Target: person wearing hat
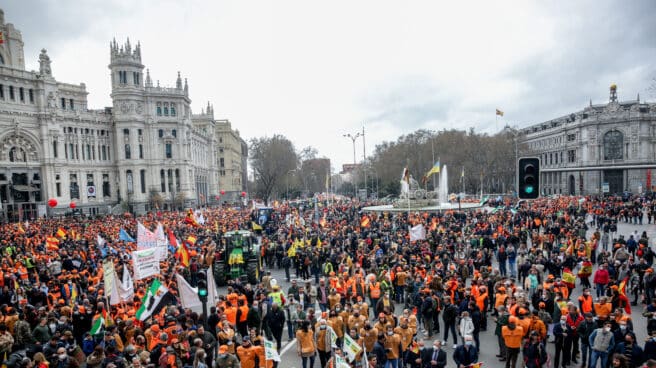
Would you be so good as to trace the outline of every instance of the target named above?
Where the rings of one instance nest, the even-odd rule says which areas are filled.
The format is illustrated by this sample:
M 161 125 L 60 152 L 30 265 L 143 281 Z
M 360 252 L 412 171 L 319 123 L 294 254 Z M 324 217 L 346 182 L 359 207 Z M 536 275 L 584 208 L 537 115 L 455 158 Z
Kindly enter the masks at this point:
M 501 334 L 503 337 L 507 352 L 506 357 L 506 368 L 515 368 L 522 341 L 524 335 L 524 331 L 523 327 L 517 325 L 519 320 L 514 316 L 510 316 L 508 320 L 508 325 L 502 327 Z
M 228 352 L 228 346 L 222 344 L 219 348 L 217 358 L 216 356 L 214 367 L 217 368 L 240 368 L 240 363 L 236 355 Z M 238 348 L 238 350 L 243 347 L 243 345 Z

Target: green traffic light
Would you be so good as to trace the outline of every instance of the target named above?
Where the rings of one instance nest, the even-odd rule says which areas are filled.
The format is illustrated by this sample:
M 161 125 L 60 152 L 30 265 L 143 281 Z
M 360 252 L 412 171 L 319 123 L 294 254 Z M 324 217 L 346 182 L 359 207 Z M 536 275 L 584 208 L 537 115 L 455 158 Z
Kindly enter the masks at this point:
M 206 289 L 199 289 L 198 291 L 198 295 L 202 297 L 208 295 L 208 290 Z
M 532 193 L 534 189 L 533 186 L 526 186 L 524 190 L 526 192 L 524 193 L 530 194 Z

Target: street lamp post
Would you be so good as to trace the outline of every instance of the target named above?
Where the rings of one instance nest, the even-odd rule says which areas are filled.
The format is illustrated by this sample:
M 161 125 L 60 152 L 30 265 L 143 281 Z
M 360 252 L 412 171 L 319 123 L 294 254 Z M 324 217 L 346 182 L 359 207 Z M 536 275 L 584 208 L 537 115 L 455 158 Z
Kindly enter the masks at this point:
M 515 152 L 515 162 L 514 164 L 515 168 L 514 177 L 515 175 L 514 181 L 515 191 L 518 196 L 518 187 L 519 185 L 517 172 L 518 158 L 518 137 L 520 133 L 519 129 L 513 128 L 509 127 L 511 126 L 506 125 L 503 129 L 509 132 L 513 135 L 514 148 Z
M 352 140 L 353 150 L 353 159 L 354 171 L 355 173 L 356 157 L 356 150 L 355 143 L 358 137 L 363 136 L 364 129 L 363 132 L 358 132 L 354 134 L 345 134 L 342 136 Z M 357 180 L 354 180 L 354 185 L 355 197 L 357 197 Z M 366 184 L 365 182 L 365 186 L 366 188 Z

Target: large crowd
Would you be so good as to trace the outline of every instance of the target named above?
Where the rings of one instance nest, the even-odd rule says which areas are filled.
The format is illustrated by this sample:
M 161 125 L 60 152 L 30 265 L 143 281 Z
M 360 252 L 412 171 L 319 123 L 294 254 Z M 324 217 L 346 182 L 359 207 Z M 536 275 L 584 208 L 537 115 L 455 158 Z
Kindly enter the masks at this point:
M 73 368 L 83 366 L 94 368 L 198 368 L 302 366 L 307 367 L 419 368 L 478 367 L 482 337 L 495 336 L 498 362 L 484 362 L 484 366 L 527 367 L 656 367 L 656 306 L 653 240 L 644 232 L 618 234 L 619 222 L 646 227 L 656 221 L 656 201 L 647 197 L 622 198 L 560 197 L 524 202 L 489 202 L 487 208 L 468 211 L 366 213 L 358 201 L 323 201 L 319 209 L 280 203 L 259 232 L 262 270 L 255 285 L 239 279 L 229 281 L 228 291 L 209 301 L 208 316 L 181 307 L 177 274 L 196 287 L 200 273 L 214 264 L 226 231 L 252 228 L 258 211 L 225 207 L 199 209 L 205 224 L 186 222 L 187 212 L 154 212 L 135 217 L 131 215 L 90 218 L 54 218 L 0 225 L 0 357 L 7 368 Z M 110 303 L 104 289 L 103 262 L 112 260 L 118 279 L 133 271 L 131 254 L 138 244 L 119 235 L 122 229 L 136 239 L 137 222 L 152 230 L 159 224 L 176 239 L 195 238 L 188 246 L 189 260 L 181 260 L 174 244 L 160 264 L 160 274 L 134 282 L 134 298 L 115 304 Z M 154 278 L 167 286 L 175 302 L 167 303 L 142 320 L 140 309 Z M 267 341 L 279 352 L 287 339 L 299 356 L 297 363 L 274 361 L 267 353 Z M 284 269 L 285 291 L 271 273 Z M 418 239 L 409 229 L 422 225 L 426 233 Z M 635 307 L 643 313 L 638 321 L 630 317 Z

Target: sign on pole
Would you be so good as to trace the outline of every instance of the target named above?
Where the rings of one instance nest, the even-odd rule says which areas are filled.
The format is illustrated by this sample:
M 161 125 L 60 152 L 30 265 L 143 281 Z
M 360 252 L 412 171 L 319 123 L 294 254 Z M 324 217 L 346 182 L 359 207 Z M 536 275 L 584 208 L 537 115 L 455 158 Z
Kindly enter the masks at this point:
M 149 249 L 139 250 L 132 252 L 132 256 L 134 265 L 134 279 L 137 280 L 143 279 L 160 273 L 159 252 L 157 248 L 151 248 Z

